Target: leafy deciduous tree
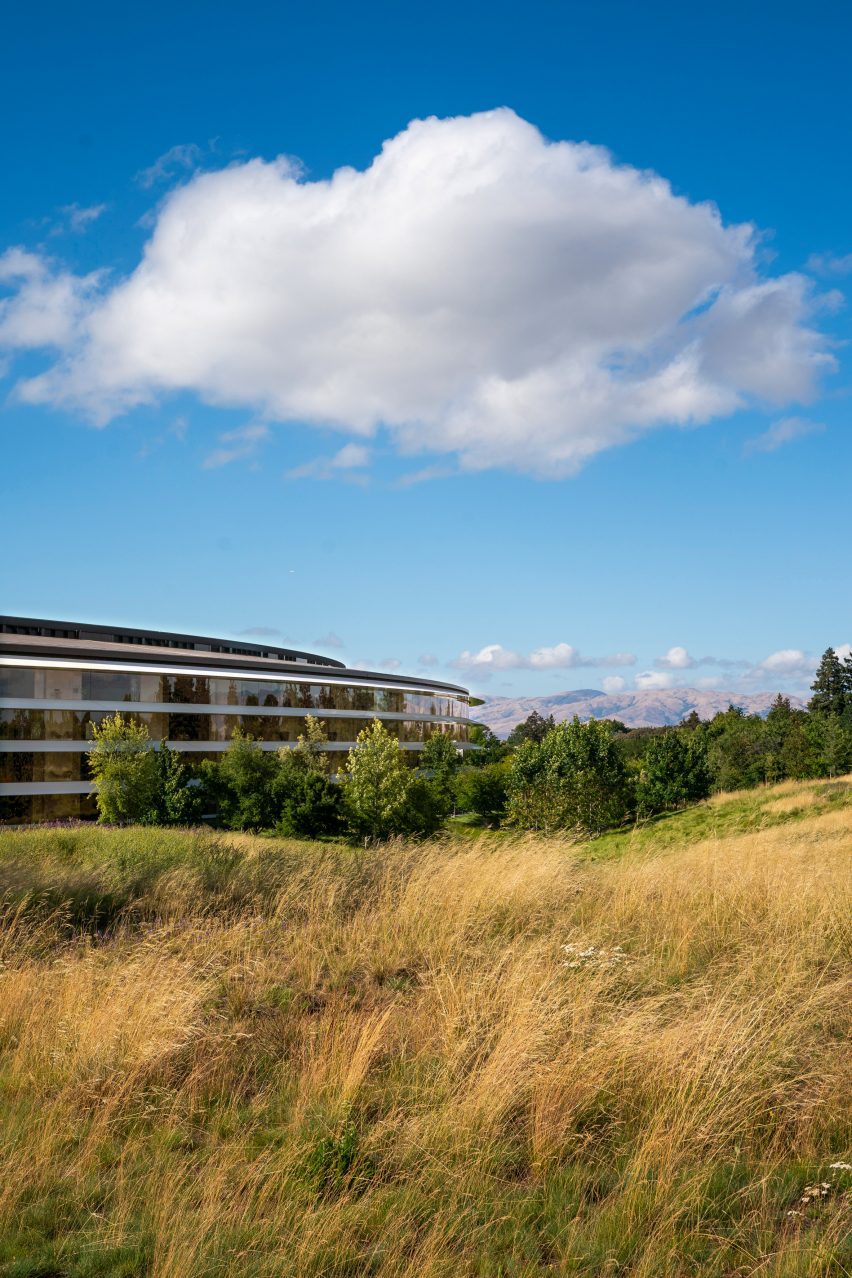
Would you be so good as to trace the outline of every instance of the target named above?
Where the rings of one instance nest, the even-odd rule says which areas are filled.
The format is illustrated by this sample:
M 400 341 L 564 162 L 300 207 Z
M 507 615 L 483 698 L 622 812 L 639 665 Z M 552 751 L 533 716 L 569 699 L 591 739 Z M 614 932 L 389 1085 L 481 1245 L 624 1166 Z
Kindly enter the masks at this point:
M 456 781 L 457 799 L 460 809 L 472 812 L 488 825 L 498 825 L 505 815 L 508 795 L 508 763 L 492 763 L 483 766 L 473 767 L 466 767 L 459 772 Z
M 414 778 L 397 740 L 388 733 L 380 720 L 376 719 L 359 734 L 355 747 L 349 751 L 346 765 L 339 776 L 350 826 L 355 834 L 369 839 L 382 839 L 405 830 L 405 808 Z
M 509 815 L 515 823 L 525 828 L 550 830 L 571 828 L 594 834 L 623 820 L 629 809 L 629 790 L 623 756 L 615 743 L 610 725 L 594 719 L 583 725 L 576 716 L 571 723 L 560 723 L 548 732 L 541 743 L 528 740 L 516 751 L 511 763 L 509 777 Z
M 420 754 L 420 765 L 427 775 L 425 780 L 434 800 L 434 804 L 442 819 L 447 817 L 453 809 L 455 802 L 454 778 L 462 761 L 454 740 L 448 733 L 434 732 L 429 736 Z
M 706 797 L 710 791 L 710 777 L 703 738 L 700 733 L 689 729 L 675 729 L 655 736 L 650 739 L 637 784 L 637 806 L 642 814 L 647 815 L 682 806 Z
M 97 786 L 96 799 L 100 821 L 121 824 L 150 820 L 157 807 L 158 771 L 156 755 L 146 726 L 117 712 L 90 726 L 94 744 L 88 752 L 88 762 L 92 777 Z
M 219 765 L 219 778 L 221 782 L 221 815 L 226 825 L 233 829 L 254 830 L 269 829 L 274 825 L 278 815 L 275 785 L 278 762 L 275 753 L 262 750 L 262 745 L 249 734 L 236 729 Z

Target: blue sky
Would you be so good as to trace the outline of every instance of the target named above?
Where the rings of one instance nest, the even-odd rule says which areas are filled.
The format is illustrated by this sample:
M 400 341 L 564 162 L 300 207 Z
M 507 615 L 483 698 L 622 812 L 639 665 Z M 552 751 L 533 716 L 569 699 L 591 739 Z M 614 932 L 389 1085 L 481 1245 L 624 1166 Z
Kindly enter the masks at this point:
M 685 683 L 745 690 L 806 687 L 815 654 L 850 642 L 849 495 L 852 461 L 848 292 L 852 284 L 850 10 L 847 4 L 766 5 L 631 3 L 226 5 L 207 2 L 120 10 L 106 4 L 17 6 L 5 17 L 0 56 L 0 140 L 6 178 L 0 212 L 0 484 L 7 553 L 0 562 L 0 611 L 231 634 L 266 630 L 355 662 L 442 675 L 496 696 Z

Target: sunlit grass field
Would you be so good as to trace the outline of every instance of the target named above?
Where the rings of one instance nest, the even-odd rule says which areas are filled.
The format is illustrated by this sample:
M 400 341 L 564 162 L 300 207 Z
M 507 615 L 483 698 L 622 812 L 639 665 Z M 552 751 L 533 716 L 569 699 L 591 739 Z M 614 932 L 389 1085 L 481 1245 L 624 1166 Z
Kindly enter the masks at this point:
M 780 1276 L 852 1274 L 852 1126 L 850 1122 L 849 975 L 852 777 L 723 797 L 650 825 L 585 844 L 487 833 L 367 850 L 197 831 L 73 829 L 0 832 L 0 1276 L 190 1276 L 530 1278 L 547 1275 Z

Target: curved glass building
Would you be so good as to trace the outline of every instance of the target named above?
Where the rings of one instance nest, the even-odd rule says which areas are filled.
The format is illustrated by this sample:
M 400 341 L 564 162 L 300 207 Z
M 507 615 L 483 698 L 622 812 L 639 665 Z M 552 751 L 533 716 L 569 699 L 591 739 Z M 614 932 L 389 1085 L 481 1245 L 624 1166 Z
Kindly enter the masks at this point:
M 417 751 L 432 732 L 448 732 L 463 750 L 468 744 L 470 696 L 465 688 L 433 681 L 351 669 L 332 659 L 271 644 L 242 643 L 199 636 L 0 616 L 0 821 L 13 824 L 95 815 L 93 788 L 88 772 L 89 725 L 118 710 L 147 725 L 152 739 L 198 757 L 212 757 L 226 749 L 236 726 L 260 740 L 264 749 L 287 748 L 304 731 L 306 714 L 318 718 L 328 739 L 328 751 L 346 752 L 369 721 L 378 717 L 406 751 Z

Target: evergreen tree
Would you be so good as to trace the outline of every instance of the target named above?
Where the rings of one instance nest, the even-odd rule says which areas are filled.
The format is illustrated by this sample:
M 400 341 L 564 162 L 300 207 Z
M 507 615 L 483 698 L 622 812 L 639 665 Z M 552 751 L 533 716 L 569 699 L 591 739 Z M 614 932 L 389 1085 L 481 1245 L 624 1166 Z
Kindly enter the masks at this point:
M 489 727 L 478 724 L 472 724 L 469 730 L 469 741 L 478 748 L 468 753 L 465 760 L 466 766 L 479 767 L 497 763 L 504 759 L 509 752 L 508 744 L 501 741 Z
M 789 699 L 778 693 L 767 715 L 765 733 L 764 770 L 764 779 L 769 783 L 780 781 L 787 775 L 785 760 L 785 747 L 791 731 L 792 717 L 792 707 Z
M 552 714 L 545 718 L 534 709 L 527 719 L 516 725 L 507 739 L 507 743 L 510 747 L 515 748 L 525 741 L 542 742 L 547 734 L 555 727 L 555 721 Z
M 829 647 L 823 655 L 819 664 L 814 681 L 811 686 L 813 694 L 809 704 L 811 712 L 824 715 L 841 716 L 846 708 L 848 699 L 852 696 L 849 687 L 849 672 L 833 648 Z
M 90 726 L 94 744 L 88 752 L 89 769 L 97 788 L 96 800 L 100 821 L 120 824 L 150 821 L 157 807 L 158 773 L 156 754 L 146 726 L 117 712 Z
M 835 715 L 823 717 L 819 725 L 821 741 L 822 771 L 831 778 L 843 774 L 848 770 L 852 753 L 852 735 L 845 728 L 840 717 Z
M 852 650 L 845 658 L 843 665 L 843 672 L 845 699 L 845 708 L 843 712 L 844 723 L 848 730 L 852 731 Z

